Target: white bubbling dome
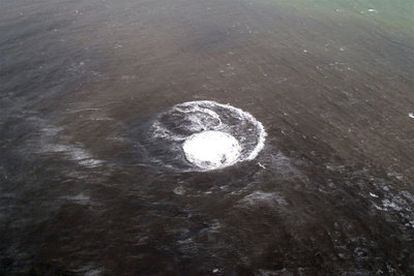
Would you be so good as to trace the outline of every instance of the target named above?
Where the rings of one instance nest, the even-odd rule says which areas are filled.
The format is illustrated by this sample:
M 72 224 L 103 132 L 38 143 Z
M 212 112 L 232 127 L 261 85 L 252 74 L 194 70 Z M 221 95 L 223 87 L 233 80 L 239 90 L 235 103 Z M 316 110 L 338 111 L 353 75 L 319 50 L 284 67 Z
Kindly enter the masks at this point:
M 241 148 L 237 139 L 228 133 L 217 131 L 205 131 L 194 134 L 187 138 L 183 145 L 183 150 L 188 161 L 203 170 L 207 170 L 216 169 L 229 166 L 235 163 L 240 156 Z

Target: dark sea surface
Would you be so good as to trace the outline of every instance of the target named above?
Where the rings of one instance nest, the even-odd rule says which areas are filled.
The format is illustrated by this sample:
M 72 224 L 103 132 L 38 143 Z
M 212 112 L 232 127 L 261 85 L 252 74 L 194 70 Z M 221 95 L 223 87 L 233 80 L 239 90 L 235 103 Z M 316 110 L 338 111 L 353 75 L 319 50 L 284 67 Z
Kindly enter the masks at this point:
M 100 0 L 0 0 L 0 275 L 400 275 L 414 275 L 414 1 L 324 0 Z M 265 147 L 256 158 L 224 169 L 205 172 L 183 172 L 149 162 L 140 139 L 156 116 L 177 104 L 197 100 L 209 100 L 234 106 L 250 113 L 263 124 L 267 132 Z

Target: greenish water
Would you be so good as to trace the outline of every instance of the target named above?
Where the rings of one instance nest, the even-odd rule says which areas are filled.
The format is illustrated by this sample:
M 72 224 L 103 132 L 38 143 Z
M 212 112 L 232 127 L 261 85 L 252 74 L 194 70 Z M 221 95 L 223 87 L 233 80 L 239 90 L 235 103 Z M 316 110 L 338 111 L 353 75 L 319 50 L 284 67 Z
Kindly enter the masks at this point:
M 320 16 L 330 18 L 334 18 L 338 20 L 358 20 L 368 24 L 372 24 L 392 32 L 402 32 L 410 35 L 414 35 L 414 1 L 408 0 L 397 0 L 393 1 L 383 0 L 324 0 L 282 0 L 273 2 L 286 5 L 296 8 L 298 12 L 304 13 L 308 16 Z

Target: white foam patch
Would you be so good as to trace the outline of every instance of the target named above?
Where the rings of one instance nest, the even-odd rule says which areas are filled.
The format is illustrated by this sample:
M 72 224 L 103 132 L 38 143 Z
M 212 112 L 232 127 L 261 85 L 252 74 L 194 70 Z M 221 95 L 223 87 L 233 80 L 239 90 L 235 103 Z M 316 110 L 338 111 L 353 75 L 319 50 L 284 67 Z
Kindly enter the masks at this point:
M 82 194 L 80 194 L 73 196 L 65 196 L 61 198 L 63 199 L 74 202 L 81 205 L 86 205 L 90 203 L 90 197 L 85 195 L 81 193 Z
M 192 101 L 178 104 L 165 112 L 159 114 L 152 124 L 142 144 L 147 151 L 146 155 L 150 156 L 150 161 L 157 165 L 161 164 L 166 167 L 183 171 L 204 171 L 218 169 L 230 166 L 236 163 L 255 159 L 265 144 L 266 132 L 262 124 L 249 113 L 228 104 L 222 104 L 212 101 Z
M 240 207 L 250 207 L 259 206 L 276 207 L 280 207 L 287 206 L 288 204 L 284 197 L 278 193 L 271 193 L 259 191 L 256 191 L 246 196 L 238 202 Z
M 258 154 L 264 147 L 267 134 L 262 123 L 256 120 L 254 116 L 249 113 L 238 108 L 232 106 L 228 104 L 222 104 L 212 101 L 194 101 L 192 102 L 187 102 L 181 105 L 193 106 L 197 108 L 197 105 L 202 104 L 209 106 L 218 106 L 227 109 L 233 113 L 237 114 L 239 118 L 252 122 L 255 126 L 257 130 L 257 143 L 254 149 L 250 153 L 245 160 L 252 160 L 256 158 Z
M 41 144 L 40 148 L 39 153 L 57 153 L 61 154 L 70 160 L 74 161 L 83 166 L 93 168 L 102 165 L 103 161 L 94 158 L 90 152 L 85 149 L 82 145 L 77 145 L 62 143 L 57 143 L 56 140 L 58 134 L 64 129 L 52 126 L 48 126 L 41 129 L 42 133 L 41 140 Z
M 183 143 L 183 149 L 186 157 L 189 162 L 204 170 L 208 170 L 221 168 L 229 166 L 237 162 L 241 152 L 241 147 L 238 142 L 238 140 L 231 135 L 224 132 L 216 131 L 204 131 L 192 135 Z
M 61 153 L 68 157 L 68 159 L 78 162 L 81 165 L 88 167 L 96 167 L 102 164 L 103 162 L 102 160 L 98 160 L 93 158 L 93 157 L 89 152 L 82 148 L 78 146 L 73 145 L 57 144 L 47 144 L 42 147 L 42 152 L 47 153 Z

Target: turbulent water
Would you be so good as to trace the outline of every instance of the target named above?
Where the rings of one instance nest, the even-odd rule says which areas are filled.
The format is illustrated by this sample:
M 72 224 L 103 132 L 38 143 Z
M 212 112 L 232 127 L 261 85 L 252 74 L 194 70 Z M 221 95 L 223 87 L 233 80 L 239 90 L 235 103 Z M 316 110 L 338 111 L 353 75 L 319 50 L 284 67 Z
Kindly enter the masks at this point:
M 411 0 L 333 0 L 211 0 L 120 0 L 46 0 L 22 1 L 1 0 L 0 9 L 0 275 L 389 275 L 413 275 L 414 269 L 414 4 Z
M 212 101 L 193 101 L 179 104 L 157 116 L 148 128 L 139 128 L 143 138 L 139 141 L 142 151 L 137 154 L 148 157 L 147 163 L 152 163 L 156 166 L 162 166 L 181 171 L 205 171 L 227 167 L 239 162 L 255 159 L 264 146 L 266 134 L 263 125 L 250 114 L 232 106 L 220 104 Z

